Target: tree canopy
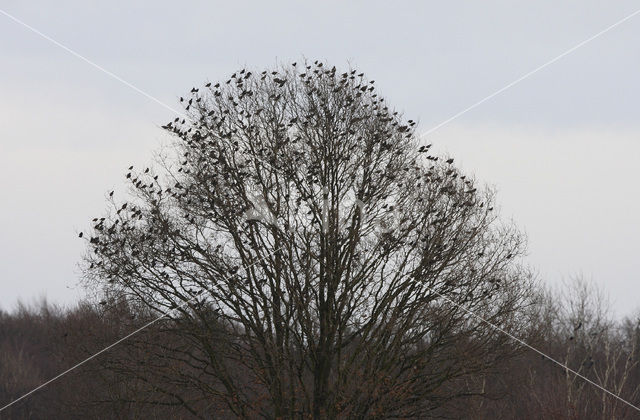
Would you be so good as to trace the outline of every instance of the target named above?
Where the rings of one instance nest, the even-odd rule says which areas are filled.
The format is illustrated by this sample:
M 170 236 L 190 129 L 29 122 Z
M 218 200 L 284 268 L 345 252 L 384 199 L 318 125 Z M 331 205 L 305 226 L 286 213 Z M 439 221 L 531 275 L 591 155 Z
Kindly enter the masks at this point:
M 524 251 L 524 236 L 497 216 L 493 192 L 460 171 L 451 158 L 437 156 L 415 135 L 416 121 L 404 119 L 379 93 L 374 82 L 352 68 L 344 72 L 317 60 L 262 71 L 240 70 L 225 81 L 192 88 L 189 96 L 180 99 L 186 114 L 162 126 L 173 135 L 174 154 L 155 168 L 128 171 L 132 194 L 123 203 L 110 196 L 110 211 L 94 220 L 85 265 L 87 282 L 103 291 L 105 304 L 126 300 L 158 314 L 170 311 L 161 327 L 180 336 L 183 340 L 157 344 L 168 364 L 139 372 L 164 384 L 168 395 L 197 415 L 214 403 L 223 417 L 304 418 L 422 417 L 453 400 L 481 393 L 481 389 L 464 379 L 489 369 L 518 350 L 506 336 L 447 300 L 444 296 L 506 331 L 518 331 L 525 321 L 525 309 L 533 300 L 531 275 L 516 262 Z M 189 369 L 174 370 L 171 360 L 187 362 Z

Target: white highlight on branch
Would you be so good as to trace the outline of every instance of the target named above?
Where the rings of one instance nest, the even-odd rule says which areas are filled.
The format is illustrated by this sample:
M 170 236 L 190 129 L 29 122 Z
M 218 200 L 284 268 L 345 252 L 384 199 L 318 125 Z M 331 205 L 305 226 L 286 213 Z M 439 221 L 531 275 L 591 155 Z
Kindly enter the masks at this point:
M 430 134 L 445 125 L 531 76 L 537 72 L 552 64 L 640 13 L 639 9 L 583 41 L 559 55 L 525 74 L 498 90 L 454 115 L 437 125 L 419 135 L 419 139 Z M 0 8 L 0 13 L 28 29 L 125 85 L 149 99 L 178 115 L 185 116 L 182 112 L 175 109 L 85 57 L 41 32 Z M 631 407 L 640 412 L 640 408 L 627 401 L 558 361 L 548 356 L 544 353 L 495 325 L 436 291 L 429 289 L 435 294 L 478 319 L 522 345 L 547 358 L 563 368 Z M 194 297 L 146 324 L 61 373 L 1 408 L 1 412 L 80 366 L 155 323 L 174 311 L 187 305 Z M 278 252 L 281 248 L 266 255 L 268 256 Z

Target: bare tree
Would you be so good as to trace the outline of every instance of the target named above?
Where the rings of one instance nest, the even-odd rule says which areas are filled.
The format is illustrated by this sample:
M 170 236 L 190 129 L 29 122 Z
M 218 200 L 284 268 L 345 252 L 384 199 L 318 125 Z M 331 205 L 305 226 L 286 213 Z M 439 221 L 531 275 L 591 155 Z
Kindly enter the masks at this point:
M 625 331 L 622 324 L 615 322 L 611 313 L 609 300 L 602 290 L 580 277 L 574 277 L 570 284 L 565 286 L 565 292 L 562 298 L 563 311 L 559 312 L 559 331 L 566 344 L 564 362 L 576 370 L 612 392 L 631 400 L 636 398 L 639 390 L 637 385 L 631 383 L 630 376 L 637 369 L 638 361 L 635 357 L 637 341 L 635 329 Z M 583 380 L 568 372 L 566 376 L 567 394 L 567 406 L 574 417 L 582 417 L 587 414 L 590 418 L 612 419 L 623 418 L 629 412 L 629 407 L 612 398 L 604 392 L 599 392 Z
M 572 370 L 564 370 L 545 358 L 528 357 L 515 364 L 527 374 L 522 386 L 526 391 L 516 393 L 527 396 L 519 404 L 521 413 L 530 412 L 532 416 L 548 418 L 584 419 L 616 419 L 635 418 L 636 414 L 631 407 L 586 381 L 583 376 L 633 404 L 637 399 L 640 390 L 638 378 L 638 320 L 616 320 L 611 313 L 611 306 L 604 292 L 592 283 L 577 275 L 558 289 L 542 291 L 545 297 L 538 313 L 538 324 L 544 326 L 528 341 L 534 346 Z
M 520 310 L 531 302 L 531 275 L 514 261 L 523 251 L 523 237 L 509 224 L 501 223 L 494 209 L 494 193 L 458 171 L 452 160 L 430 155 L 430 145 L 419 145 L 412 120 L 404 121 L 376 91 L 374 82 L 353 70 L 341 73 L 319 61 L 259 72 L 242 69 L 225 82 L 192 89 L 189 98 L 181 99 L 189 118 L 177 118 L 163 127 L 175 136 L 176 157 L 162 160 L 163 171 L 130 169 L 132 198 L 124 203 L 109 199 L 111 210 L 103 217 L 95 219 L 86 260 L 87 283 L 104 289 L 105 301 L 127 299 L 157 313 L 171 311 L 158 328 L 180 338 L 145 347 L 165 363 L 138 371 L 158 389 L 199 417 L 213 407 L 227 417 L 302 418 L 423 417 L 452 400 L 482 393 L 482 387 L 470 386 L 466 378 L 489 369 L 518 349 L 497 331 L 441 297 L 447 297 L 507 331 L 518 331 L 524 321 Z

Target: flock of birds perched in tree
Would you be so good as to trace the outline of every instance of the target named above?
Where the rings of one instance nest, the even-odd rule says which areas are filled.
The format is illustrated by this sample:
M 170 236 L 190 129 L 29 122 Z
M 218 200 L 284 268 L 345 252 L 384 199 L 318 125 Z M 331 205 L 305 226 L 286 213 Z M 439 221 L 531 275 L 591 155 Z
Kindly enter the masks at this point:
M 292 229 L 300 213 L 322 224 L 321 202 L 328 197 L 323 185 L 330 177 L 337 190 L 352 190 L 355 198 L 380 220 L 393 217 L 394 209 L 408 210 L 429 216 L 429 227 L 420 232 L 406 214 L 393 222 L 395 231 L 382 233 L 380 237 L 389 249 L 400 246 L 424 246 L 422 265 L 445 264 L 457 249 L 474 240 L 481 225 L 492 220 L 488 214 L 494 207 L 486 205 L 472 179 L 460 174 L 450 157 L 441 164 L 430 152 L 432 145 L 419 145 L 415 140 L 413 119 L 403 123 L 398 112 L 390 109 L 374 89 L 375 80 L 368 81 L 357 70 L 341 73 L 318 61 L 304 66 L 293 63 L 293 70 L 267 71 L 257 74 L 242 68 L 223 83 L 206 83 L 203 88 L 192 88 L 190 98 L 179 97 L 189 116 L 177 118 L 161 127 L 179 138 L 181 154 L 178 166 L 161 177 L 148 168 L 136 173 L 131 165 L 126 175 L 139 200 L 116 205 L 111 190 L 109 197 L 115 211 L 107 217 L 94 218 L 93 234 L 87 239 L 93 249 L 88 268 L 108 277 L 110 284 L 137 271 L 136 264 L 143 266 L 158 279 L 168 282 L 171 259 L 184 262 L 197 259 L 196 255 L 221 249 L 214 241 L 187 246 L 179 239 L 206 226 L 214 226 L 226 217 L 239 218 L 253 207 L 248 191 L 273 189 L 278 194 L 270 209 L 281 226 Z M 250 230 L 256 225 L 247 221 L 239 234 L 242 244 L 255 248 L 262 244 L 252 243 Z M 491 275 L 482 294 L 489 295 L 499 286 L 501 279 Z M 495 258 L 494 253 L 481 249 L 474 254 L 477 260 Z M 227 273 L 233 272 L 233 266 L 219 258 L 215 264 L 228 266 Z M 335 141 L 324 144 L 320 134 L 333 136 Z M 376 168 L 363 167 L 375 161 Z M 443 234 L 448 228 L 456 234 Z M 511 251 L 501 257 L 512 258 Z M 163 263 L 167 269 L 155 269 Z M 467 299 L 474 298 L 471 290 Z
M 378 92 L 375 81 L 352 69 L 343 73 L 318 61 L 258 72 L 242 69 L 221 83 L 208 82 L 178 99 L 187 113 L 161 126 L 174 140 L 174 149 L 159 162 L 161 169 L 129 166 L 125 176 L 132 197 L 120 202 L 113 191 L 108 193 L 109 213 L 92 219 L 92 232 L 78 235 L 87 242 L 85 279 L 100 288 L 101 306 L 130 299 L 155 313 L 166 313 L 167 324 L 191 321 L 199 325 L 215 319 L 228 325 L 234 345 L 243 346 L 259 366 L 268 351 L 278 355 L 284 364 L 313 358 L 320 351 L 337 358 L 335 349 L 349 348 L 355 353 L 385 347 L 385 352 L 375 352 L 376 377 L 398 375 L 398 362 L 426 367 L 432 346 L 442 345 L 434 336 L 441 328 L 467 332 L 467 337 L 482 335 L 481 343 L 497 343 L 503 338 L 467 313 L 449 305 L 445 298 L 499 322 L 509 318 L 526 296 L 527 283 L 513 260 L 522 253 L 523 239 L 511 225 L 497 225 L 492 190 L 477 186 L 474 178 L 461 173 L 450 156 L 437 156 L 431 144 L 421 144 L 415 133 L 417 123 L 392 108 Z M 420 370 L 411 370 L 410 376 L 425 394 L 431 385 Z M 351 358 L 336 364 L 336 368 L 369 369 L 364 361 Z M 291 358 L 278 352 L 299 349 L 302 355 Z M 438 363 L 429 365 L 429 374 L 448 367 Z M 204 340 L 203 350 L 212 337 L 195 335 L 194 340 Z M 398 376 L 398 387 L 407 382 Z M 313 368 L 320 376 L 324 367 Z

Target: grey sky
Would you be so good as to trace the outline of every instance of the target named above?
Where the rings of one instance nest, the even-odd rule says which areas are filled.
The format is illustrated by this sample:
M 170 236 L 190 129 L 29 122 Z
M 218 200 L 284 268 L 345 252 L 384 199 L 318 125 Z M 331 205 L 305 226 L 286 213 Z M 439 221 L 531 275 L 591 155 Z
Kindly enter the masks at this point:
M 426 130 L 639 8 L 635 1 L 437 2 L 316 2 L 304 6 L 296 2 L 111 2 L 91 4 L 79 1 L 25 2 L 4 0 L 1 8 L 172 106 L 193 86 L 224 78 L 241 66 L 262 67 L 307 57 L 323 59 L 341 68 L 351 63 L 372 77 L 389 101 Z M 621 315 L 636 309 L 640 290 L 638 166 L 640 149 L 640 15 L 627 22 L 430 135 L 426 140 L 439 151 L 451 154 L 462 167 L 498 189 L 502 211 L 529 234 L 529 261 L 550 284 L 579 272 L 605 286 Z M 43 294 L 55 302 L 71 302 L 83 292 L 73 288 L 78 280 L 76 265 L 84 249 L 76 233 L 88 226 L 88 218 L 101 215 L 109 189 L 124 194 L 123 174 L 130 164 L 147 165 L 164 137 L 159 127 L 174 116 L 168 111 L 12 21 L 0 15 L 0 258 L 0 308 L 11 308 L 19 298 L 28 301 Z

